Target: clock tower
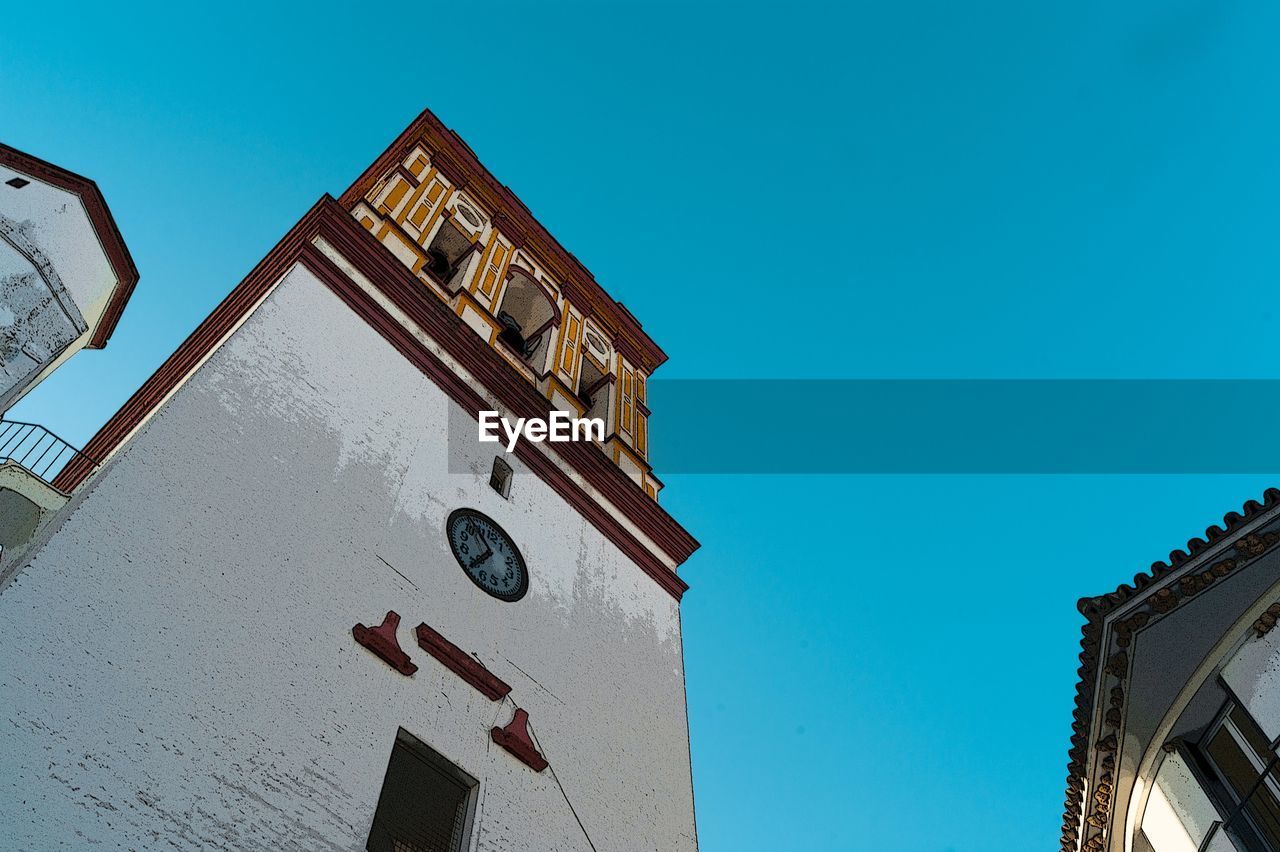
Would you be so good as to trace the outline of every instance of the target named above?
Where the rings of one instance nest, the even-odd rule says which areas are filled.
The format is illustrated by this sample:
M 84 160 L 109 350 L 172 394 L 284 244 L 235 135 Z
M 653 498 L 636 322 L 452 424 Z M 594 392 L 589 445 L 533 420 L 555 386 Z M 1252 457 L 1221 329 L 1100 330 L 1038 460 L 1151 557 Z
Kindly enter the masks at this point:
M 480 162 L 463 140 L 425 112 L 338 199 L 324 195 L 49 484 L 67 500 L 15 560 L 0 561 L 0 617 L 10 638 L 0 649 L 0 683 L 9 723 L 0 729 L 0 835 L 12 849 L 77 848 L 88 840 L 133 848 L 460 852 L 464 850 L 696 850 L 679 607 L 686 585 L 676 572 L 698 544 L 657 502 L 662 485 L 649 465 L 647 381 L 666 356 L 640 325 Z M 543 419 L 556 410 L 604 421 L 604 434 L 567 442 L 519 441 L 512 452 L 477 439 L 480 413 Z

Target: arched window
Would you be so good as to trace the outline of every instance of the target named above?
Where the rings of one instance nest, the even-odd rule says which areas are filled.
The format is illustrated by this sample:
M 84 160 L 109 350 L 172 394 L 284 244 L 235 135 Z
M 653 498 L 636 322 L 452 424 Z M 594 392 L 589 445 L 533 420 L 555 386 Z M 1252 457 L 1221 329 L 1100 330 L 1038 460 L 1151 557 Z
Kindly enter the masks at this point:
M 426 251 L 426 260 L 423 270 L 454 292 L 461 283 L 461 275 L 472 253 L 478 247 L 449 219 L 445 219 L 441 224 Z
M 544 355 L 550 345 L 551 331 L 560 321 L 560 312 L 553 297 L 542 284 L 536 281 L 531 273 L 519 267 L 512 267 L 508 274 L 508 282 L 496 315 L 502 327 L 498 338 L 523 359 L 535 364 L 538 356 Z
M 581 375 L 578 391 L 578 397 L 585 406 L 584 417 L 607 419 L 610 404 L 611 384 L 609 375 L 600 369 L 593 359 L 585 354 L 581 355 Z

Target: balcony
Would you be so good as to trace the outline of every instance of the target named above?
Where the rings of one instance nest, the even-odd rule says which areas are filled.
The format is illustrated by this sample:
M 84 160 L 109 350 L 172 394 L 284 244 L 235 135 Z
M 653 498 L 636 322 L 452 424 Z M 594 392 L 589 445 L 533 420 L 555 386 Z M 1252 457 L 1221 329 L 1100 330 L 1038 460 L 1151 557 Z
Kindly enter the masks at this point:
M 7 567 L 20 557 L 37 536 L 47 520 L 66 504 L 68 496 L 51 484 L 61 470 L 75 459 L 89 459 L 84 453 L 41 425 L 0 419 L 0 567 Z
M 88 459 L 83 452 L 43 426 L 18 421 L 0 420 L 0 464 L 6 465 L 13 464 L 20 466 L 47 484 L 52 482 L 65 466 L 78 457 Z

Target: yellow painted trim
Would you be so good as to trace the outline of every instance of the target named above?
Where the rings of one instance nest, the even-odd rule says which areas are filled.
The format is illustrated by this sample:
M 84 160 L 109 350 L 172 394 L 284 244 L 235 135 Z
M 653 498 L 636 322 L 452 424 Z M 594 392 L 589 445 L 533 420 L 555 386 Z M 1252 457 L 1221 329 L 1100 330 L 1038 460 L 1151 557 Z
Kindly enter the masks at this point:
M 496 270 L 494 294 L 489 299 L 495 313 L 500 306 L 502 298 L 505 294 L 506 284 L 506 276 L 516 253 L 514 246 L 508 245 L 504 246 L 499 241 L 499 247 L 503 248 L 504 254 Z
M 493 250 L 493 248 L 497 241 L 497 235 L 496 230 L 491 232 L 490 237 L 481 254 L 481 259 L 476 271 L 466 289 L 473 294 L 479 292 L 480 282 L 484 279 L 484 274 L 488 267 Z M 491 295 L 485 294 L 487 298 L 492 299 Z
M 427 240 L 427 235 L 431 233 L 444 209 L 453 193 L 454 189 L 442 183 L 447 188 L 442 197 L 422 231 L 422 235 L 420 241 L 425 248 L 428 245 Z
M 435 168 L 430 168 L 427 173 L 427 178 L 420 178 L 420 182 L 416 188 L 408 203 L 404 207 L 402 216 L 397 218 L 398 223 L 404 226 L 408 224 L 417 230 L 418 226 L 413 224 L 409 219 L 411 213 L 416 207 L 427 187 L 431 182 L 434 176 Z
M 392 175 L 392 184 L 386 195 L 378 205 L 379 211 L 386 215 L 393 215 L 404 195 L 413 187 L 397 172 Z
M 638 456 L 632 448 L 626 442 L 618 440 L 617 446 L 621 452 L 626 454 L 632 461 L 642 468 L 647 468 L 647 462 Z
M 565 374 L 570 383 L 576 382 L 578 364 L 575 357 L 579 350 L 581 326 L 581 318 L 569 312 L 565 318 L 564 324 L 566 328 L 564 335 L 564 341 L 561 352 L 559 371 Z

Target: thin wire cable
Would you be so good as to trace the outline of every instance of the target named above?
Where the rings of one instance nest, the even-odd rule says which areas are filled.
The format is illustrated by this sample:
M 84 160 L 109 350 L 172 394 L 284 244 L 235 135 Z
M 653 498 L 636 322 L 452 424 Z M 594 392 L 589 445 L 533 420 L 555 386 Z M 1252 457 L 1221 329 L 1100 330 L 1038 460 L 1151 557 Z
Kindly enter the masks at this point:
M 598 852 L 591 838 L 559 779 L 549 759 L 547 769 L 548 767 L 555 782 L 593 852 Z M 546 753 L 532 727 L 527 725 L 530 734 L 539 752 L 546 758 Z

